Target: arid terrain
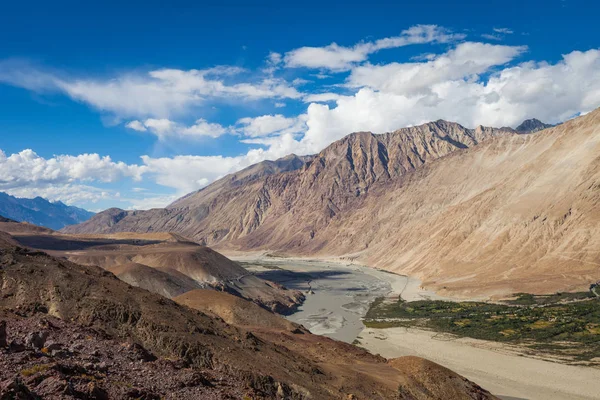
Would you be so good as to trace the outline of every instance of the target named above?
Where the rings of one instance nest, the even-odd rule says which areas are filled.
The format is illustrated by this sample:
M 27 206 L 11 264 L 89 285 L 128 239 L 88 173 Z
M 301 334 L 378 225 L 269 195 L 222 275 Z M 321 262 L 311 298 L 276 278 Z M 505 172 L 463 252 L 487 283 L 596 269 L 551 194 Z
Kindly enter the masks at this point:
M 311 334 L 304 329 L 238 297 L 209 290 L 196 289 L 176 298 L 183 306 L 162 296 L 129 285 L 99 267 L 82 265 L 38 251 L 25 248 L 8 234 L 2 233 L 0 240 L 0 276 L 2 296 L 0 300 L 0 390 L 6 398 L 140 398 L 270 398 L 325 399 L 354 398 L 443 399 L 447 398 L 484 399 L 494 397 L 480 387 L 436 364 L 412 357 L 389 361 L 347 344 Z M 58 243 L 66 244 L 79 251 L 82 243 L 62 240 Z M 44 243 L 55 240 L 44 235 Z
M 173 298 L 191 290 L 203 288 L 229 292 L 252 301 L 270 310 L 283 314 L 289 313 L 303 302 L 304 297 L 301 292 L 287 289 L 278 284 L 260 279 L 250 274 L 236 263 L 207 247 L 199 245 L 180 236 L 168 233 L 148 234 L 84 235 L 78 236 L 61 234 L 29 224 L 8 221 L 0 223 L 0 229 L 13 235 L 14 240 L 21 245 L 45 251 L 54 256 L 64 258 L 82 265 L 93 265 L 102 267 L 113 273 L 122 280 L 134 286 L 140 287 L 169 298 Z
M 112 209 L 98 215 L 85 223 L 67 228 L 65 232 L 88 233 L 130 231 L 144 232 L 163 231 L 177 232 L 222 250 L 260 250 L 282 255 L 335 256 L 364 263 L 371 266 L 417 277 L 440 294 L 466 297 L 505 297 L 517 292 L 541 293 L 582 290 L 598 279 L 600 259 L 596 250 L 600 236 L 597 221 L 599 173 L 600 109 L 549 129 L 537 123 L 524 123 L 533 133 L 518 132 L 509 128 L 496 129 L 480 127 L 470 130 L 453 123 L 439 121 L 380 135 L 364 132 L 351 134 L 311 158 L 291 158 L 276 162 L 268 168 L 257 165 L 248 170 L 228 176 L 201 190 L 177 201 L 165 209 L 130 212 Z

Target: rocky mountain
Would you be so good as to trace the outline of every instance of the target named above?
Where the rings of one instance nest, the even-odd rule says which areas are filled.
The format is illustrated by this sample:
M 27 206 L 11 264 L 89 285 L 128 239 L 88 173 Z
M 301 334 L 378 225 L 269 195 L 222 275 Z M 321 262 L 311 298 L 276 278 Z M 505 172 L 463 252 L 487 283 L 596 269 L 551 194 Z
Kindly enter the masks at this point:
M 61 202 L 51 202 L 40 197 L 32 198 L 34 199 L 19 198 L 0 192 L 0 215 L 19 222 L 26 222 L 56 230 L 64 228 L 65 226 L 77 224 L 86 221 L 94 215 L 94 213 L 72 206 L 68 206 Z
M 534 133 L 544 129 L 550 128 L 554 126 L 554 125 L 544 123 L 539 120 L 534 118 L 535 119 L 528 119 L 522 122 L 515 130 L 519 133 L 523 134 Z
M 70 232 L 167 231 L 178 232 L 224 251 L 253 250 L 290 255 L 327 257 L 334 256 L 421 278 L 425 285 L 439 291 L 470 297 L 506 296 L 521 291 L 539 293 L 584 289 L 597 280 L 599 256 L 595 249 L 600 239 L 597 221 L 600 180 L 600 109 L 558 126 L 525 136 L 509 128 L 498 129 L 481 127 L 469 130 L 455 123 L 438 121 L 381 135 L 366 132 L 354 133 L 331 145 L 296 170 L 249 179 L 240 185 L 226 185 L 228 177 L 163 209 L 144 212 L 124 212 L 106 222 L 110 212 L 102 213 L 83 224 L 67 228 Z
M 226 398 L 285 399 L 393 398 L 398 399 L 493 399 L 492 395 L 472 382 L 436 364 L 413 357 L 403 357 L 389 361 L 353 346 L 311 334 L 298 326 L 280 325 L 256 326 L 251 329 L 229 325 L 220 318 L 176 303 L 157 294 L 128 285 L 109 272 L 94 266 L 83 266 L 36 251 L 16 246 L 2 234 L 0 238 L 0 278 L 2 285 L 0 300 L 0 397 L 10 399 L 59 398 L 64 399 L 140 398 L 145 399 L 222 399 Z M 197 299 L 203 295 L 195 292 L 192 305 L 206 303 Z
M 479 127 L 471 130 L 454 123 L 438 121 L 416 127 L 403 129 L 392 133 L 377 135 L 366 132 L 355 133 L 333 144 L 313 157 L 301 159 L 293 155 L 275 162 L 279 166 L 291 158 L 296 166 L 279 172 L 269 166 L 268 162 L 258 164 L 223 178 L 203 189 L 183 197 L 166 208 L 146 211 L 129 211 L 111 209 L 98 214 L 85 223 L 65 228 L 65 233 L 161 232 L 177 232 L 207 245 L 212 245 L 242 237 L 251 233 L 260 227 L 268 215 L 283 214 L 298 209 L 307 210 L 306 220 L 314 220 L 319 226 L 323 226 L 350 201 L 357 197 L 364 196 L 375 182 L 390 182 L 423 165 L 457 150 L 467 148 L 492 137 L 515 134 L 513 130 Z

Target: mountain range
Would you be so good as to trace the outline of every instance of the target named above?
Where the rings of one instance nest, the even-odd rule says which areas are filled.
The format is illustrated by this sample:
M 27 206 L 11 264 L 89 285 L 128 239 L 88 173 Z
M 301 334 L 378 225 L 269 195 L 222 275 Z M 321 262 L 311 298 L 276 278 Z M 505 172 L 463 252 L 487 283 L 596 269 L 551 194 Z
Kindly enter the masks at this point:
M 68 206 L 59 201 L 55 202 L 51 202 L 41 197 L 37 197 L 32 199 L 24 198 L 19 198 L 0 192 L 0 215 L 7 218 L 20 222 L 26 222 L 56 230 L 63 228 L 66 226 L 81 223 L 92 217 L 94 213 L 88 211 L 74 206 Z
M 536 120 L 525 121 L 518 129 L 482 127 L 468 129 L 458 124 L 441 120 L 384 134 L 356 132 L 332 144 L 318 154 L 308 157 L 289 156 L 277 161 L 258 164 L 226 177 L 161 209 L 142 211 L 107 210 L 82 224 L 64 228 L 69 233 L 154 232 L 175 232 L 224 251 L 257 251 L 298 256 L 339 257 L 395 272 L 417 276 L 429 287 L 458 296 L 506 296 L 518 291 L 543 292 L 584 288 L 595 277 L 597 257 L 592 245 L 600 236 L 594 225 L 595 155 L 600 152 L 594 141 L 600 137 L 598 120 L 600 112 L 596 111 L 553 128 Z

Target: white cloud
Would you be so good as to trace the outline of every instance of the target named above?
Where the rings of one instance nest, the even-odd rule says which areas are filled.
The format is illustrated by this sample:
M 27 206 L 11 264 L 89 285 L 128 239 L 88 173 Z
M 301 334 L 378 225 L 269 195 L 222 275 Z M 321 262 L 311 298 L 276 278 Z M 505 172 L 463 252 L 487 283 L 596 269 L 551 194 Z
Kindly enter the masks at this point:
M 495 34 L 482 34 L 481 37 L 482 37 L 489 40 L 499 41 L 502 40 L 503 37 L 501 35 Z
M 485 45 L 457 51 L 453 50 L 430 63 L 384 66 L 371 66 L 350 78 L 353 83 L 365 85 L 353 96 L 344 96 L 336 101 L 335 107 L 313 103 L 307 109 L 307 133 L 294 147 L 300 153 L 318 151 L 330 143 L 351 132 L 364 130 L 380 133 L 439 119 L 455 121 L 469 127 L 474 127 L 480 124 L 491 126 L 516 126 L 525 119 L 535 117 L 549 123 L 561 122 L 578 113 L 590 111 L 600 105 L 600 50 L 576 51 L 566 55 L 555 64 L 528 62 L 502 69 L 494 73 L 486 80 L 478 76 L 511 59 L 511 55 L 518 54 L 512 49 L 493 49 Z M 476 49 L 487 50 L 478 58 Z
M 265 115 L 253 118 L 242 118 L 237 121 L 237 131 L 244 136 L 251 137 L 261 137 L 273 135 L 279 135 L 287 133 L 297 133 L 306 129 L 305 122 L 305 116 L 287 118 L 280 114 L 274 115 Z
M 311 94 L 304 97 L 304 102 L 309 103 L 315 102 L 316 103 L 328 102 L 332 101 L 336 101 L 345 96 L 343 96 L 339 94 L 327 92 L 328 93 L 323 93 Z
M 107 78 L 84 78 L 62 77 L 55 73 L 45 71 L 22 62 L 4 61 L 0 63 L 0 81 L 37 92 L 61 92 L 96 109 L 125 118 L 145 118 L 150 117 L 160 119 L 189 112 L 191 108 L 204 104 L 207 100 L 218 99 L 230 101 L 236 99 L 247 101 L 265 99 L 297 99 L 303 96 L 293 85 L 282 79 L 271 77 L 245 82 L 236 76 L 245 71 L 239 68 L 222 66 L 203 70 L 160 69 L 142 73 L 127 73 Z M 236 83 L 227 83 L 235 77 Z
M 8 156 L 0 149 L 0 190 L 16 196 L 29 198 L 40 196 L 53 201 L 60 200 L 67 204 L 95 202 L 99 200 L 118 197 L 119 193 L 112 190 L 101 189 L 90 185 L 94 183 L 110 183 L 119 181 L 125 178 L 140 180 L 144 172 L 145 166 L 129 165 L 122 162 L 113 162 L 109 156 L 102 157 L 97 154 L 84 154 L 76 156 L 66 155 L 61 155 L 46 159 L 38 155 L 33 151 L 28 149 Z
M 177 125 L 175 122 L 165 118 L 161 119 L 154 119 L 146 119 L 143 124 L 147 128 L 156 135 L 160 138 L 176 134 L 177 129 Z
M 113 162 L 109 156 L 102 157 L 97 154 L 84 154 L 76 156 L 66 155 L 59 155 L 49 159 L 38 156 L 33 150 L 28 149 L 8 156 L 0 149 L 0 190 L 10 189 L 32 185 L 37 186 L 48 184 L 64 184 L 78 182 L 114 182 L 127 177 L 140 180 L 144 169 L 136 165 L 128 165 L 122 162 Z
M 161 140 L 175 137 L 182 138 L 194 138 L 209 137 L 216 138 L 228 132 L 228 130 L 219 124 L 215 123 L 210 123 L 203 119 L 197 119 L 193 125 L 187 126 L 177 123 L 168 119 L 154 119 L 150 118 L 143 121 L 134 120 L 129 122 L 124 126 L 139 131 L 149 131 L 155 135 Z
M 215 138 L 227 133 L 227 130 L 219 124 L 215 123 L 210 123 L 203 119 L 197 119 L 193 125 L 186 127 L 181 131 L 184 136 L 206 136 L 210 137 Z
M 493 28 L 493 31 L 497 33 L 506 34 L 511 34 L 515 33 L 509 28 Z
M 146 210 L 154 208 L 163 208 L 167 206 L 172 203 L 180 197 L 182 197 L 178 194 L 168 195 L 160 195 L 157 194 L 153 195 L 149 195 L 146 197 L 140 199 L 136 198 L 132 198 L 122 199 L 122 200 L 126 201 L 132 205 L 127 209 L 142 210 Z
M 180 195 L 196 190 L 229 173 L 248 166 L 248 161 L 244 162 L 244 157 L 202 156 L 182 156 L 158 158 L 154 158 L 147 156 L 142 156 L 143 163 L 145 164 L 146 172 L 160 185 L 177 189 Z
M 523 46 L 508 46 L 469 42 L 459 44 L 453 49 L 427 62 L 415 63 L 393 63 L 382 65 L 373 65 L 369 64 L 354 68 L 349 77 L 347 83 L 349 87 L 369 87 L 380 91 L 406 95 L 431 93 L 434 86 L 438 83 L 460 79 L 471 78 L 476 79 L 478 74 L 488 71 L 491 67 L 505 64 L 524 52 L 527 48 Z
M 134 121 L 131 121 L 125 125 L 128 128 L 141 132 L 147 131 L 147 129 L 142 122 L 136 120 L 132 120 Z
M 317 69 L 326 69 L 336 72 L 348 70 L 358 63 L 366 61 L 368 55 L 384 49 L 396 48 L 414 44 L 433 43 L 445 43 L 464 38 L 463 34 L 454 34 L 443 28 L 433 25 L 417 25 L 403 31 L 399 36 L 380 39 L 374 42 L 362 42 L 350 47 L 346 47 L 333 43 L 324 47 L 303 47 L 289 51 L 285 55 L 284 59 L 286 67 L 303 67 Z
M 88 185 L 77 185 L 67 184 L 65 185 L 46 185 L 35 187 L 19 187 L 6 190 L 7 193 L 16 197 L 25 198 L 32 198 L 40 196 L 50 201 L 61 201 L 68 205 L 87 203 L 94 203 L 106 199 L 114 199 L 119 197 L 119 193 L 111 190 L 104 190 Z

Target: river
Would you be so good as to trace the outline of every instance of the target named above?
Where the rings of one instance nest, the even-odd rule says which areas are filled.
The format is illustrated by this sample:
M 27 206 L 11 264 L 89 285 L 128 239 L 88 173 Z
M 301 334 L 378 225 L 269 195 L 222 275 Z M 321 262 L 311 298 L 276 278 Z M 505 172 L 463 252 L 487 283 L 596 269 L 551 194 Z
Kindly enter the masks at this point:
M 306 300 L 295 313 L 286 317 L 290 320 L 303 325 L 313 333 L 326 336 L 349 343 L 353 342 L 365 328 L 362 321 L 371 304 L 376 298 L 400 292 L 405 300 L 415 300 L 421 298 L 441 298 L 433 293 L 420 288 L 420 280 L 363 266 L 318 260 L 312 260 L 281 258 L 242 258 L 236 258 L 245 268 L 258 277 L 279 283 L 289 288 L 302 291 L 306 295 Z

